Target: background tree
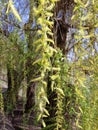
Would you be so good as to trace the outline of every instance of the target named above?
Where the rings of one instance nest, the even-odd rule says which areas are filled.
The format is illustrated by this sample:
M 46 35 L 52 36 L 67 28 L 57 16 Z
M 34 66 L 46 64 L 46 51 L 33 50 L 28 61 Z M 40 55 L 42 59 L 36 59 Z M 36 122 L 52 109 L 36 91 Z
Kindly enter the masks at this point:
M 7 1 L 2 1 L 1 4 L 1 29 L 0 47 L 1 49 L 0 53 L 0 57 L 4 59 L 1 60 L 1 65 L 5 64 L 7 70 L 8 84 L 8 88 L 7 93 L 4 93 L 6 113 L 8 112 L 14 113 L 13 123 L 17 117 L 17 113 L 21 112 L 21 115 L 23 119 L 22 123 L 25 121 L 29 120 L 28 124 L 37 123 L 43 125 L 42 129 L 61 130 L 87 129 L 92 130 L 92 129 L 97 130 L 97 120 L 98 116 L 97 111 L 98 106 L 97 77 L 97 65 L 98 59 L 97 52 L 98 54 L 97 32 L 98 28 L 97 17 L 97 1 L 75 0 L 76 1 L 71 0 L 67 1 L 62 0 L 58 1 L 52 0 L 38 0 L 37 2 L 33 1 L 25 1 L 23 5 L 23 0 L 16 2 L 14 6 L 12 0 Z M 22 107 L 20 104 L 19 100 L 18 92 L 22 86 L 23 92 L 27 92 L 26 96 L 23 96 Z M 3 105 L 2 92 L 0 96 L 1 109 L 4 113 Z M 24 20 L 24 15 L 28 17 L 28 18 Z M 26 10 L 28 14 L 22 13 Z M 21 106 L 22 111 L 18 108 Z M 32 114 L 33 116 L 33 122 L 32 119 Z M 26 127 L 21 127 L 24 129 Z M 91 107 L 93 103 L 93 107 Z

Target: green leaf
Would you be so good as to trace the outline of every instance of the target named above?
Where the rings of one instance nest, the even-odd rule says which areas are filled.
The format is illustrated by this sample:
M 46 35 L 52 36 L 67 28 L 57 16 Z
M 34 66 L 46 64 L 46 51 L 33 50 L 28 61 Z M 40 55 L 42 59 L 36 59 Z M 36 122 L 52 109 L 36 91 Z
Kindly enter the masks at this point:
M 49 105 L 49 101 L 47 97 L 45 96 L 43 96 L 43 98 Z
M 83 21 L 88 20 L 89 18 L 89 20 L 93 18 L 93 13 L 89 13 L 91 12 L 87 13 L 87 15 L 86 16 L 82 16 L 81 19 Z
M 42 116 L 42 113 L 40 113 L 37 118 L 38 122 L 41 118 Z
M 56 67 L 51 68 L 55 71 L 60 71 L 62 69 L 60 67 L 56 68 Z
M 60 88 L 55 88 L 59 94 L 60 93 L 62 96 L 66 96 L 65 95 L 62 89 Z
M 34 65 L 41 62 L 41 59 L 39 59 L 35 61 L 31 64 Z
M 31 82 L 34 82 L 39 81 L 43 78 L 41 77 L 37 77 L 39 78 L 32 79 Z
M 87 39 L 95 36 L 94 35 L 92 32 L 92 34 L 83 36 L 82 37 Z
M 46 125 L 43 119 L 42 122 L 43 127 L 46 127 Z
M 45 109 L 44 110 L 45 114 L 49 116 L 49 112 Z
M 79 6 L 83 7 L 84 9 L 85 5 L 81 0 L 74 0 L 75 3 L 79 4 Z
M 42 114 L 43 111 L 43 104 L 42 100 L 39 104 L 39 107 Z
M 86 88 L 86 87 L 81 79 L 78 79 L 78 80 L 82 87 Z
M 76 93 L 80 98 L 85 99 L 85 98 L 80 89 L 78 88 L 76 88 Z
M 81 107 L 79 105 L 79 109 L 82 114 L 83 114 L 83 111 Z
M 84 127 L 80 126 L 79 121 L 77 118 L 76 122 L 76 126 L 81 129 L 84 129 L 82 128 Z
M 42 80 L 43 81 L 41 81 L 44 86 L 46 87 L 47 86 L 47 82 Z M 43 75 L 43 77 L 44 77 L 44 76 Z
M 13 1 L 11 0 L 9 0 L 8 7 L 6 13 L 10 12 L 9 11 L 9 9 L 11 9 L 16 18 L 21 22 L 22 20 L 18 12 L 15 7 L 14 8 Z
M 53 81 L 52 80 L 51 87 L 52 92 L 54 89 L 55 82 Z
M 52 75 L 51 78 L 53 80 L 55 80 L 60 77 L 59 76 L 58 74 L 56 75 Z

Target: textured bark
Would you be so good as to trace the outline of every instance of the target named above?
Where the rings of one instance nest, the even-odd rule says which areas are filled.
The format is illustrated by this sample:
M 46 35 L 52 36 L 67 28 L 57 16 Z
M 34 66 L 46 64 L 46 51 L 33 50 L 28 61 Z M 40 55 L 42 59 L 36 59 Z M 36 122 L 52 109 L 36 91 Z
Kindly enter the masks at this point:
M 35 68 L 32 66 L 32 58 L 28 56 L 27 61 L 26 68 L 27 66 L 27 85 L 28 83 L 27 90 L 27 99 L 25 107 L 25 112 L 28 112 L 35 104 L 35 83 L 32 83 L 31 81 L 34 77 L 33 78 Z M 33 47 L 32 45 L 33 41 L 33 37 L 34 35 L 32 31 L 28 31 L 32 28 L 33 18 L 33 7 L 34 1 L 30 0 L 30 7 L 29 20 L 27 24 L 28 33 L 27 31 L 26 34 L 28 38 L 28 53 L 31 54 L 33 53 L 33 49 L 32 51 Z
M 72 0 L 60 0 L 60 1 L 56 3 L 55 11 L 54 14 L 55 18 L 54 31 L 55 43 L 56 41 L 57 47 L 59 47 L 62 51 L 62 53 L 66 56 L 68 52 L 68 50 L 66 48 L 66 41 L 68 30 L 71 26 L 70 23 L 72 22 L 68 20 L 71 20 L 72 13 L 74 5 L 74 1 Z M 74 113 L 73 115 L 70 115 L 70 111 L 69 113 L 71 106 L 75 107 L 73 105 L 75 101 L 74 92 L 75 94 L 74 89 L 74 87 L 72 85 L 68 86 L 70 85 L 65 85 L 69 88 L 66 89 L 70 88 L 69 89 L 70 92 L 72 88 L 73 90 L 73 97 L 71 97 L 71 98 L 66 95 L 65 97 L 65 118 L 64 116 L 66 124 L 68 125 L 67 129 L 70 130 L 68 129 L 73 129 L 75 121 L 75 117 Z M 67 14 L 68 10 L 70 11 L 69 18 L 66 17 L 66 12 Z M 51 105 L 56 103 L 55 102 L 55 101 L 52 100 L 54 99 L 50 99 L 50 101 L 54 101 L 52 103 Z M 68 104 L 68 101 L 69 103 L 70 101 L 72 102 L 68 105 L 67 106 L 66 104 Z
M 65 48 L 66 36 L 68 29 L 68 28 L 65 22 L 66 7 L 66 3 L 65 0 L 59 0 L 61 1 L 57 2 L 55 7 L 54 14 L 55 19 L 54 28 L 54 34 L 55 42 L 58 48 L 59 47 L 63 52 L 64 55 L 65 53 Z
M 66 18 L 66 10 L 70 9 L 69 5 L 70 7 L 72 3 L 70 3 L 74 1 L 72 0 L 60 0 L 60 1 L 56 3 L 54 11 L 54 20 L 55 18 L 53 33 L 54 33 L 54 37 L 55 41 L 57 47 L 61 49 L 63 54 L 66 56 L 67 52 L 66 48 L 65 50 L 66 44 L 66 39 L 68 31 L 68 29 L 72 26 L 65 21 L 67 21 Z M 48 78 L 48 86 L 47 91 L 48 95 L 48 99 L 50 103 L 51 104 L 47 104 L 47 110 L 48 110 L 50 115 L 45 120 L 47 125 L 47 130 L 49 129 L 53 130 L 55 126 L 52 126 L 52 124 L 55 124 L 54 120 L 55 122 L 56 110 L 56 100 L 55 100 L 57 97 L 56 93 L 51 90 L 51 79 Z M 70 121 L 70 118 L 68 110 L 65 110 L 65 117 L 66 115 L 65 119 L 67 123 L 68 122 Z M 66 102 L 65 105 L 68 101 L 68 97 L 66 96 L 65 98 Z M 51 127 L 48 128 L 48 126 L 49 126 Z
M 69 20 L 67 19 L 70 19 L 66 17 L 66 11 L 69 10 L 71 11 L 69 12 L 72 13 L 74 2 L 74 0 L 65 0 L 67 1 L 63 0 L 59 0 L 61 1 L 57 2 L 55 7 L 54 14 L 55 21 L 54 26 L 54 36 L 55 42 L 58 48 L 59 47 L 62 51 L 65 56 L 67 52 L 68 51 L 64 48 L 66 48 L 66 39 L 68 31 L 68 30 L 71 26 Z M 69 16 L 71 20 L 71 15 L 71 13 L 70 16 Z M 66 22 L 67 21 L 69 22 Z

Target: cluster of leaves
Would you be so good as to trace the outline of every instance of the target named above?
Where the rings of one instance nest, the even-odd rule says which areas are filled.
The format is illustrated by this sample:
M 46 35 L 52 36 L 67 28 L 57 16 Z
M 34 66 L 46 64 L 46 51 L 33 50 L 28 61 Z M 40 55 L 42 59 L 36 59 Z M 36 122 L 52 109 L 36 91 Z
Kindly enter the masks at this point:
M 38 92 L 37 96 L 38 104 L 39 111 L 40 111 L 38 115 L 38 120 L 42 119 L 41 120 L 43 125 L 45 128 L 45 123 L 43 119 L 44 118 L 48 116 L 49 116 L 49 114 L 45 107 L 46 107 L 46 103 L 50 104 L 49 103 L 47 96 L 47 81 L 48 73 L 51 73 L 50 79 L 52 80 L 51 86 L 51 90 L 55 92 L 57 95 L 56 99 L 53 100 L 57 101 L 56 121 L 56 128 L 54 129 L 59 130 L 57 129 L 62 128 L 62 110 L 63 112 L 62 107 L 64 94 L 63 92 L 61 82 L 61 75 L 60 77 L 61 72 L 60 68 L 61 68 L 60 58 L 62 58 L 62 56 L 58 56 L 62 54 L 63 53 L 58 54 L 58 51 L 55 49 L 53 47 L 54 42 L 52 38 L 53 38 L 53 34 L 51 30 L 52 30 L 53 24 L 53 23 L 51 20 L 51 19 L 53 15 L 52 11 L 54 6 L 54 3 L 55 1 L 39 1 L 39 3 L 38 7 L 34 8 L 34 12 L 37 23 L 37 24 L 41 26 L 41 30 L 38 30 L 37 35 L 41 37 L 34 41 L 33 46 L 36 46 L 35 52 L 38 54 L 39 52 L 40 54 L 39 58 L 32 64 L 38 64 L 40 67 L 40 77 L 37 78 L 32 80 L 34 83 L 34 81 L 38 81 Z M 52 57 L 54 60 L 54 62 L 52 62 Z M 49 3 L 51 2 L 51 4 Z M 54 74 L 55 72 L 55 76 Z
M 0 38 L 0 57 L 3 58 L 3 64 L 9 65 L 11 73 L 12 81 L 12 86 L 20 80 L 15 79 L 15 75 L 14 71 L 18 73 L 19 75 L 24 74 L 23 78 L 27 78 L 27 74 L 31 71 L 32 76 L 29 82 L 37 84 L 35 92 L 35 103 L 37 110 L 37 121 L 41 121 L 42 125 L 46 128 L 43 129 L 48 129 L 45 123 L 44 119 L 49 116 L 49 112 L 47 109 L 47 104 L 50 105 L 48 91 L 48 87 L 50 87 L 51 91 L 55 93 L 56 97 L 54 98 L 54 102 L 56 102 L 55 108 L 54 127 L 50 129 L 57 130 L 74 129 L 73 127 L 80 129 L 87 130 L 85 129 L 92 130 L 97 130 L 98 126 L 97 124 L 98 116 L 97 112 L 98 106 L 98 91 L 97 87 L 98 81 L 98 60 L 96 44 L 97 40 L 97 35 L 96 31 L 98 27 L 97 16 L 98 7 L 97 6 L 98 0 L 94 1 L 94 0 L 90 1 L 82 0 L 84 1 L 79 0 L 75 0 L 74 14 L 72 18 L 73 23 L 76 27 L 76 30 L 74 47 L 75 61 L 69 63 L 62 53 L 58 48 L 54 48 L 53 33 L 52 34 L 53 24 L 52 18 L 53 16 L 53 9 L 55 5 L 56 0 L 38 0 L 37 3 L 33 1 L 30 4 L 31 9 L 30 14 L 30 18 L 29 22 L 32 22 L 32 14 L 36 24 L 39 27 L 34 35 L 29 31 L 25 34 L 27 37 L 27 44 L 25 44 L 25 40 L 22 42 L 19 37 L 18 32 L 14 32 L 7 38 L 4 37 Z M 20 17 L 13 5 L 12 0 L 9 0 L 7 12 L 8 13 L 10 8 L 17 19 L 21 21 Z M 12 99 L 12 103 L 16 104 L 16 98 L 15 90 L 16 94 L 21 84 L 17 84 L 17 88 L 12 88 L 10 95 Z M 0 89 L 0 109 L 4 110 L 3 109 L 3 100 L 2 95 Z M 29 56 L 30 60 L 31 65 L 25 68 L 29 61 L 28 58 Z M 52 85 L 48 86 L 48 78 L 51 82 Z M 33 35 L 33 40 L 31 39 Z
M 98 2 L 97 0 L 95 1 L 87 1 L 75 0 L 76 5 L 75 6 L 74 10 L 74 14 L 72 18 L 74 24 L 78 23 L 77 24 L 76 29 L 75 39 L 76 44 L 74 48 L 75 58 L 75 60 L 74 67 L 72 67 L 74 71 L 74 80 L 76 95 L 76 103 L 78 107 L 78 109 L 76 112 L 77 117 L 76 118 L 76 126 L 83 130 L 90 129 L 88 130 L 95 129 L 93 130 L 97 129 L 97 119 L 98 117 L 96 109 L 98 104 L 97 105 L 98 100 L 97 95 L 97 82 L 95 70 L 96 70 L 98 60 L 96 54 L 97 56 L 97 46 L 94 44 L 97 44 L 97 34 L 96 30 L 98 27 L 98 20 L 97 15 L 98 7 L 96 6 Z M 94 104 L 94 106 L 92 109 L 92 104 Z M 94 98 L 92 96 L 93 94 Z M 94 63 L 95 60 L 95 65 Z
M 11 11 L 20 22 L 22 21 L 21 18 L 16 9 L 14 6 L 14 4 L 12 0 L 9 0 L 7 7 L 6 14 L 7 14 Z
M 51 81 L 51 89 L 56 95 L 56 97 L 54 97 L 54 101 L 56 104 L 54 110 L 55 108 L 55 115 L 54 120 L 55 118 L 55 122 L 54 126 L 55 124 L 54 130 L 58 130 L 60 129 L 64 130 L 65 128 L 65 126 L 64 121 L 65 123 L 64 114 L 65 110 L 64 109 L 64 103 L 65 95 L 64 91 L 67 87 L 66 83 L 67 79 L 68 67 L 67 61 L 65 57 L 63 57 L 62 53 L 59 49 L 58 52 L 58 53 L 54 55 L 53 59 L 52 63 L 53 61 L 52 72 L 50 77 Z

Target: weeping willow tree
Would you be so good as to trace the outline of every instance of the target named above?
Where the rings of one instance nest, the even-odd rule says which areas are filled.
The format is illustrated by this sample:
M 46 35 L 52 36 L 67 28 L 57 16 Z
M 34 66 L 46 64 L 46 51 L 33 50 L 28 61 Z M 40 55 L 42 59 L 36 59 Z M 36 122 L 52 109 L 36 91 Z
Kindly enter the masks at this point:
M 25 114 L 29 119 L 29 115 L 33 114 L 34 119 L 30 119 L 32 123 L 37 122 L 35 123 L 42 124 L 42 130 L 81 130 L 79 129 L 87 130 L 97 130 L 98 126 L 98 73 L 98 55 L 97 57 L 98 49 L 97 37 L 98 33 L 98 20 L 97 16 L 98 8 L 98 0 L 94 1 L 94 0 L 89 1 L 83 0 L 59 0 L 61 1 L 53 0 L 39 0 L 35 2 L 30 0 L 29 3 L 29 19 L 27 23 L 22 27 L 19 26 L 19 23 L 15 23 L 15 26 L 19 28 L 14 31 L 8 34 L 6 29 L 5 31 L 1 26 L 0 34 L 1 32 L 0 43 L 0 57 L 2 58 L 1 63 L 6 65 L 7 70 L 8 84 L 8 89 L 6 94 L 4 94 L 5 101 L 6 103 L 3 102 L 3 97 L 0 89 L 0 110 L 4 111 L 4 104 L 7 112 L 12 111 L 16 108 L 18 101 L 18 93 L 20 89 L 22 82 L 26 82 L 22 88 L 26 93 L 26 97 L 23 97 L 23 118 Z M 12 0 L 9 0 L 7 4 L 5 13 L 7 14 L 5 21 L 8 22 L 6 25 L 10 24 L 8 21 L 8 17 L 10 10 L 17 19 L 22 22 L 21 18 L 13 4 Z M 19 35 L 20 30 L 24 31 L 23 32 L 24 38 L 22 41 Z M 4 3 L 0 3 L 2 7 Z M 0 25 L 3 25 L 2 21 Z

